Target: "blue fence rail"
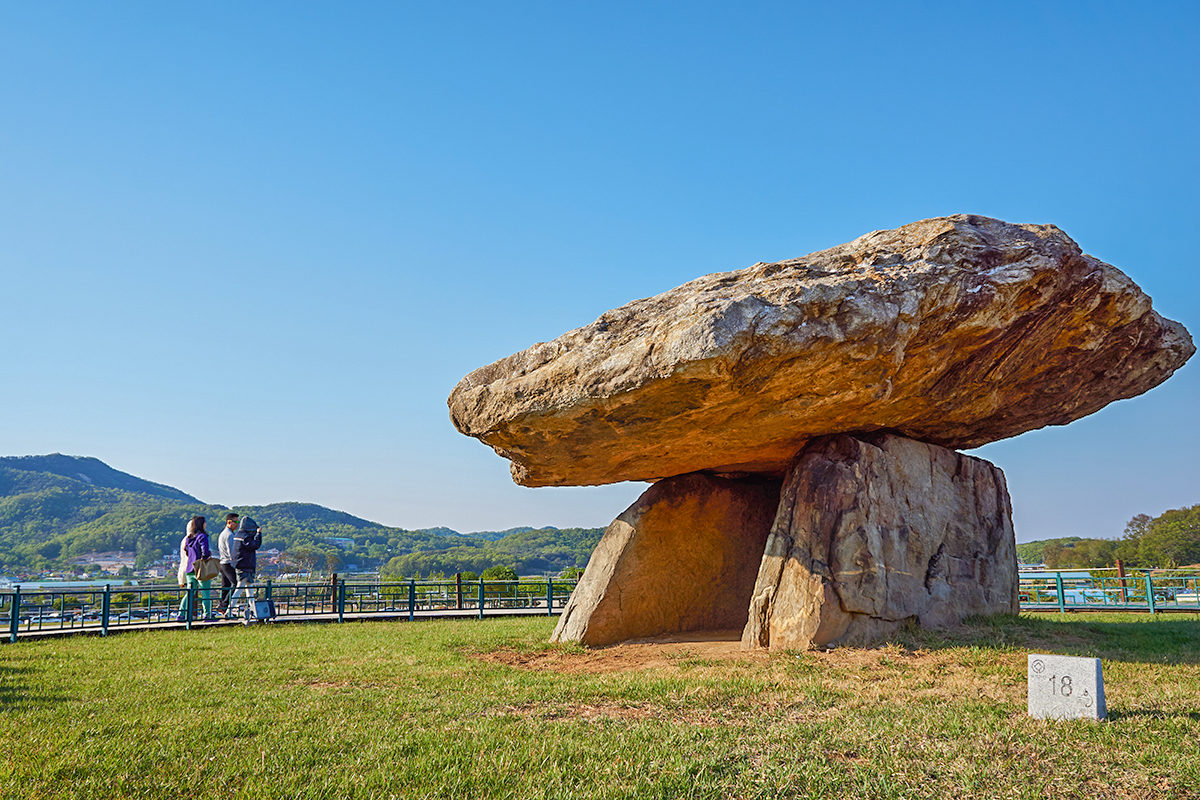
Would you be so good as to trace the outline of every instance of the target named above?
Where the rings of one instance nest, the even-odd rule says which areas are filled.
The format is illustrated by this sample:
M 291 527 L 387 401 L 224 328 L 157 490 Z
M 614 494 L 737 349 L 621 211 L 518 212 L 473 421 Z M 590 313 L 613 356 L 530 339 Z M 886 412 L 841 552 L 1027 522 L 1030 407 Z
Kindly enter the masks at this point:
M 344 620 L 379 616 L 415 618 L 429 616 L 466 616 L 556 614 L 564 607 L 577 582 L 570 580 L 552 579 L 528 580 L 510 581 L 331 581 L 316 583 L 265 583 L 254 586 L 255 599 L 272 599 L 278 618 Z M 21 636 L 67 631 L 89 631 L 106 635 L 114 629 L 157 626 L 188 627 L 221 619 L 207 614 L 210 607 L 215 613 L 221 592 L 220 587 L 183 589 L 173 585 L 109 586 L 100 587 L 25 590 L 18 586 L 0 593 L 0 637 L 13 643 Z M 239 609 L 245 603 L 234 596 L 232 606 Z
M 501 614 L 554 614 L 564 607 L 577 582 L 572 580 L 546 579 L 509 581 L 331 581 L 315 583 L 263 583 L 254 587 L 256 599 L 273 599 L 277 616 L 284 619 L 321 619 L 341 621 L 382 616 L 412 619 L 430 616 L 482 616 Z M 0 640 L 15 642 L 19 636 L 62 631 L 90 631 L 106 635 L 109 631 L 138 627 L 188 627 L 206 623 L 204 590 L 183 589 L 170 585 L 106 587 L 25 590 L 18 587 L 0 591 Z M 1141 570 L 1121 576 L 1114 570 L 1025 571 L 1019 573 L 1020 609 L 1026 611 L 1130 610 L 1151 612 L 1188 611 L 1200 613 L 1200 570 Z M 214 585 L 207 599 L 215 610 L 221 589 Z M 186 596 L 189 600 L 183 607 L 195 610 L 180 617 L 179 610 Z
M 1132 570 L 1121 576 L 1115 569 L 1058 570 L 1023 571 L 1019 573 L 1019 597 L 1021 610 L 1032 611 L 1115 610 L 1148 611 L 1152 613 L 1167 611 L 1187 611 L 1200 612 L 1200 571 L 1171 569 Z

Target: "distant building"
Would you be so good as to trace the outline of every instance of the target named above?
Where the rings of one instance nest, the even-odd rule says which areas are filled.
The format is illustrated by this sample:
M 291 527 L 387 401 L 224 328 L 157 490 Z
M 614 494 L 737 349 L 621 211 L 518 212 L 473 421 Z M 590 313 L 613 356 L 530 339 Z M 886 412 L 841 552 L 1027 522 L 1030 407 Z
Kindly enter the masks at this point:
M 352 538 L 344 537 L 324 537 L 323 541 L 333 544 L 344 550 L 352 548 L 354 545 L 354 541 Z
M 102 572 L 115 573 L 126 567 L 133 569 L 137 553 L 130 551 L 108 551 L 110 552 L 90 553 L 73 559 L 71 563 L 76 566 L 83 566 L 96 565 Z

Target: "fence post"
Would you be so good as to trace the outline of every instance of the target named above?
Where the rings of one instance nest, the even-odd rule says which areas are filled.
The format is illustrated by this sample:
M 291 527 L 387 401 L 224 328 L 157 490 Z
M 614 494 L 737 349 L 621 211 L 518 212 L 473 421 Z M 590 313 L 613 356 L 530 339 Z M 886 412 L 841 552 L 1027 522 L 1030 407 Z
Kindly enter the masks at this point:
M 408 617 L 409 621 L 413 621 L 415 614 L 416 593 L 415 582 L 415 578 L 410 578 L 409 583 L 408 601 L 409 599 Z
M 344 622 L 345 598 L 346 589 L 345 584 L 345 579 L 341 579 L 338 584 L 337 591 L 338 622 Z
M 484 583 L 482 578 L 480 578 L 478 588 L 478 618 L 482 619 L 484 616 Z
M 463 596 L 462 577 L 461 572 L 455 574 L 456 584 L 456 597 L 457 599 L 456 610 L 463 610 Z
M 10 598 L 10 642 L 14 644 L 17 640 L 19 625 L 20 585 L 14 587 L 14 590 Z
M 266 582 L 265 593 L 265 599 L 269 600 L 272 599 L 272 579 L 268 579 Z
M 553 579 L 551 576 L 547 581 L 547 593 L 546 597 L 547 601 L 547 615 L 552 617 L 553 601 Z
M 1156 607 L 1152 580 L 1150 571 L 1146 570 L 1145 579 L 1148 606 L 1149 612 L 1152 614 L 1156 613 Z
M 101 636 L 107 636 L 109 624 L 111 604 L 111 585 L 106 583 L 102 601 L 102 612 L 101 621 L 102 625 Z
M 1064 613 L 1066 609 L 1065 602 L 1065 591 L 1061 571 L 1056 573 L 1056 580 L 1058 600 L 1059 609 L 1060 613 Z

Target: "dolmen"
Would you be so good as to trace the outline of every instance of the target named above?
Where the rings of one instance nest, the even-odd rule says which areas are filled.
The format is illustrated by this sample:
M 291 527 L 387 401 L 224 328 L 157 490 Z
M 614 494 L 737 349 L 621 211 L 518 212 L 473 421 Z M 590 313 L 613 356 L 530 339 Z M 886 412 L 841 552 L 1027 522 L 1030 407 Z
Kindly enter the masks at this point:
M 1156 313 L 1140 288 L 1118 269 L 1089 255 L 1060 229 L 958 214 L 879 231 L 806 257 L 705 276 L 661 294 L 608 311 L 592 323 L 476 370 L 461 380 L 447 400 L 453 425 L 510 460 L 513 479 L 524 486 L 594 485 L 643 480 L 653 485 L 606 529 L 552 637 L 594 645 L 703 630 L 741 630 L 743 646 L 779 649 L 868 642 L 888 636 L 906 623 L 945 628 L 970 615 L 1017 612 L 1017 571 L 1010 499 L 1002 471 L 987 461 L 958 452 L 1049 425 L 1063 425 L 1119 400 L 1141 394 L 1170 377 L 1196 350 L 1185 327 Z

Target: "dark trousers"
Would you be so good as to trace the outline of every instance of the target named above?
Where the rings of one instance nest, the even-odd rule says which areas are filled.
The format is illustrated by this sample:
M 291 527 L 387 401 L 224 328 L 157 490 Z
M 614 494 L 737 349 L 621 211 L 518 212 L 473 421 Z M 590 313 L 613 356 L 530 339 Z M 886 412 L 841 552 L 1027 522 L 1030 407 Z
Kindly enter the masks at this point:
M 236 573 L 231 564 L 224 563 L 220 563 L 219 566 L 221 581 L 221 590 L 220 599 L 218 605 L 218 612 L 223 613 L 228 609 L 233 590 L 236 585 L 237 581 Z

